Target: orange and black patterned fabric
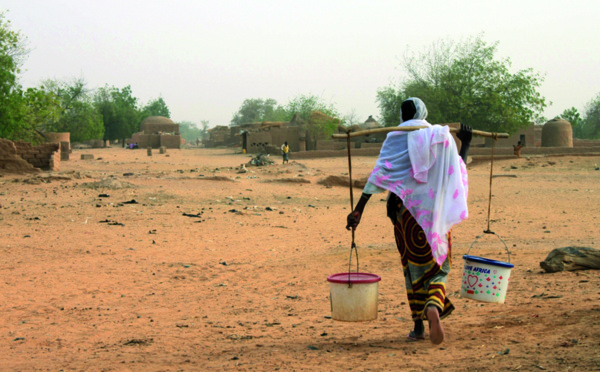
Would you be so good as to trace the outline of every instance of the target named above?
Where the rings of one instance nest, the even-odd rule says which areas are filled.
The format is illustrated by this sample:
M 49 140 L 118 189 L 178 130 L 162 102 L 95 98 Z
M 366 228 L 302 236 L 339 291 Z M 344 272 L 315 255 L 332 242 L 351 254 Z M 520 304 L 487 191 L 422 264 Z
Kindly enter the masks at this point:
M 451 240 L 450 233 L 448 233 L 448 257 L 440 267 L 435 260 L 423 230 L 407 209 L 403 206 L 399 197 L 392 193 L 388 202 L 388 215 L 394 224 L 394 233 L 397 247 L 401 256 L 409 304 L 413 320 L 420 319 L 425 319 L 425 310 L 427 306 L 433 305 L 439 308 L 441 318 L 448 316 L 455 308 L 446 295 L 446 282 L 451 266 Z

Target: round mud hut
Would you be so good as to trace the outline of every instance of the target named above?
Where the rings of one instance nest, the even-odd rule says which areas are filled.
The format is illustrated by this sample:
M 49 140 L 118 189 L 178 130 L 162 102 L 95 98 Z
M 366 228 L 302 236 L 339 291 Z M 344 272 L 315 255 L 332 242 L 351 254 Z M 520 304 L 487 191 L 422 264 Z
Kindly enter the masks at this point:
M 179 149 L 181 145 L 181 137 L 179 131 L 179 124 L 174 123 L 171 119 L 160 116 L 152 116 L 144 119 L 140 125 L 140 132 L 133 134 L 130 143 L 137 143 L 139 148 L 146 148 L 150 147 L 155 148 L 164 147 L 172 149 Z
M 542 147 L 564 147 L 573 148 L 573 137 L 571 124 L 567 121 L 558 117 L 547 122 L 542 129 Z
M 142 121 L 140 125 L 140 129 L 147 134 L 151 134 L 151 133 L 160 131 L 163 132 L 170 132 L 176 130 L 174 126 L 176 124 L 172 120 L 166 117 L 160 116 L 151 116 L 146 118 Z

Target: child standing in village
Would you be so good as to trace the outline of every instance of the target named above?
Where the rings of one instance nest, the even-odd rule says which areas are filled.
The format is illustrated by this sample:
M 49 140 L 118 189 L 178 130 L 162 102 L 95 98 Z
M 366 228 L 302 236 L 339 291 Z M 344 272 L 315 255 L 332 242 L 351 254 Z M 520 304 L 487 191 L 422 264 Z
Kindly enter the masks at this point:
M 517 145 L 513 145 L 514 151 L 514 155 L 515 155 L 520 158 L 521 156 L 521 150 L 524 146 L 521 142 L 519 140 Z
M 287 141 L 285 141 L 285 142 L 281 147 L 282 154 L 283 158 L 283 163 L 281 164 L 289 163 L 289 147 Z

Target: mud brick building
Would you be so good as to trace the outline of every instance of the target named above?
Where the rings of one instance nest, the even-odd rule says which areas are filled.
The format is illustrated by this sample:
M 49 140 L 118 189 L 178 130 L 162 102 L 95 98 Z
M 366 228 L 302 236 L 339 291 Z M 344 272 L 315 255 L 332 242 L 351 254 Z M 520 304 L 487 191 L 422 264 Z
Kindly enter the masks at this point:
M 171 119 L 160 116 L 152 116 L 143 120 L 140 125 L 140 132 L 133 134 L 129 142 L 132 143 L 137 143 L 139 148 L 146 148 L 150 147 L 156 149 L 163 147 L 171 149 L 179 149 L 181 146 L 181 138 L 179 130 L 179 124 L 175 124 Z
M 18 141 L 14 142 L 4 139 L 0 139 L 0 170 L 7 172 L 13 172 L 17 173 L 24 172 L 38 172 L 41 170 L 59 171 L 60 167 L 61 156 L 60 153 L 60 144 L 56 143 L 46 143 L 39 146 L 34 146 L 30 143 Z

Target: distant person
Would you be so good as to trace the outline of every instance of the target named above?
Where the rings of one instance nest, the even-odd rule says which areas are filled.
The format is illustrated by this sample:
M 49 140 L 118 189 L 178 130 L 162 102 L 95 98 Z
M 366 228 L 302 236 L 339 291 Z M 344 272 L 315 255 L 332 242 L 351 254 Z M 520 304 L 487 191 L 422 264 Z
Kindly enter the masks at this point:
M 514 151 L 514 155 L 515 155 L 520 158 L 521 156 L 521 150 L 524 146 L 521 142 L 519 140 L 517 145 L 513 145 Z
M 281 147 L 282 154 L 283 158 L 283 163 L 281 164 L 289 163 L 289 146 L 286 140 L 285 142 Z
M 129 144 L 129 148 L 132 149 L 134 148 L 134 144 L 132 142 Z

